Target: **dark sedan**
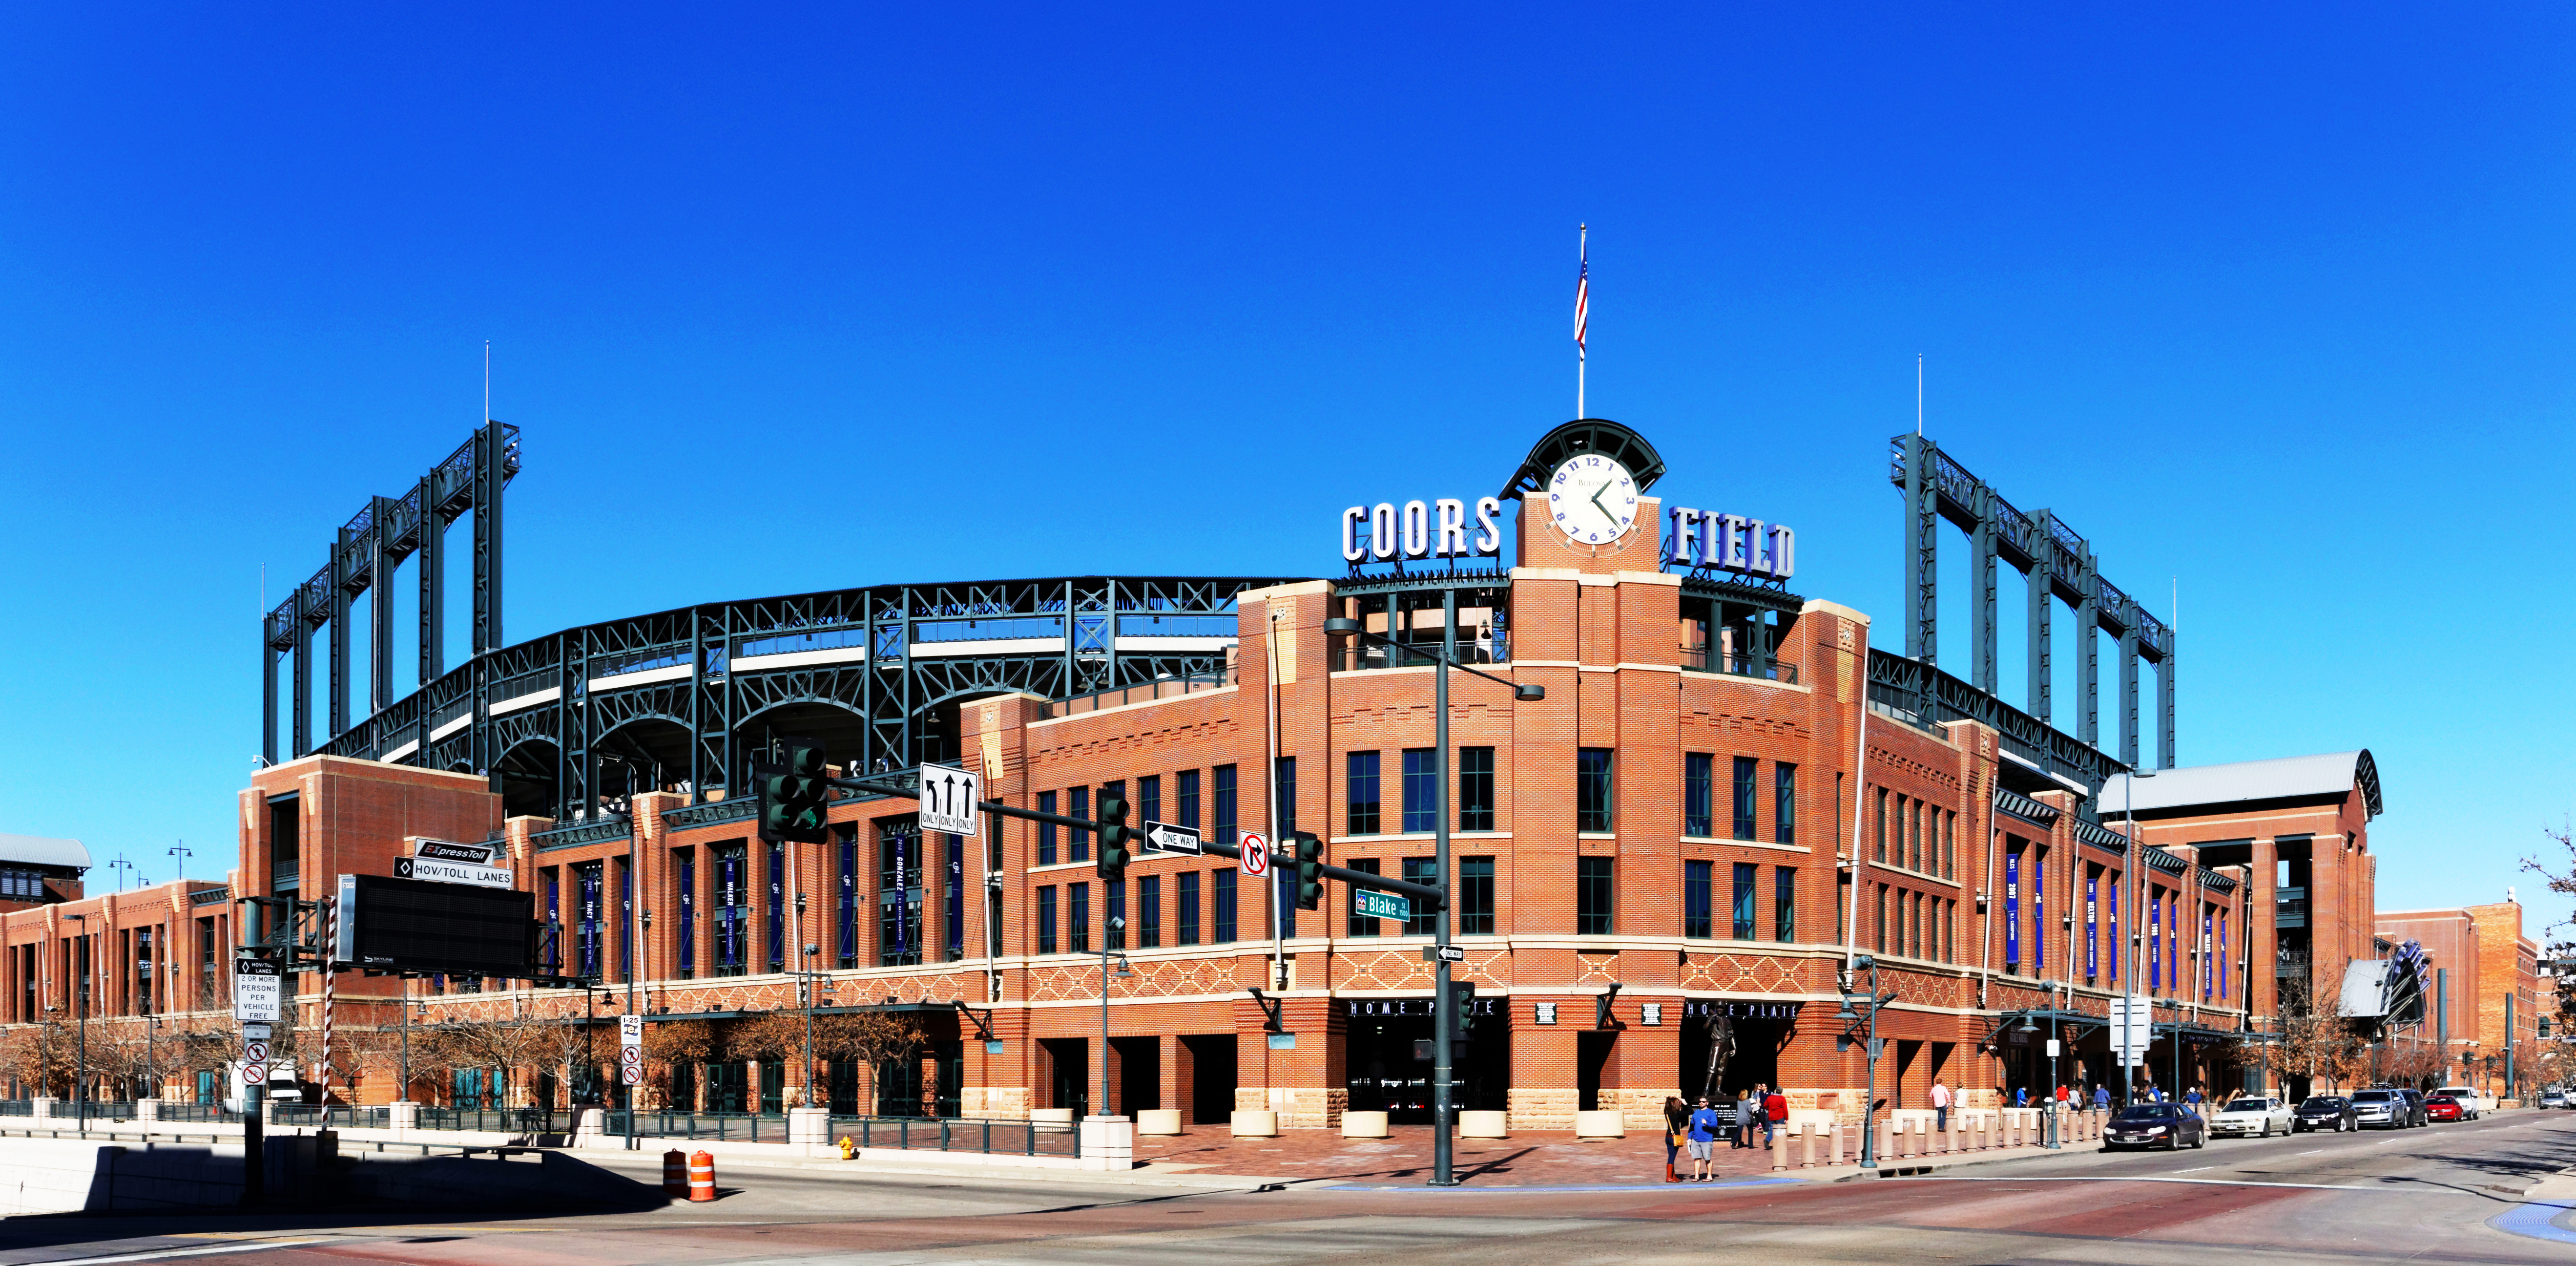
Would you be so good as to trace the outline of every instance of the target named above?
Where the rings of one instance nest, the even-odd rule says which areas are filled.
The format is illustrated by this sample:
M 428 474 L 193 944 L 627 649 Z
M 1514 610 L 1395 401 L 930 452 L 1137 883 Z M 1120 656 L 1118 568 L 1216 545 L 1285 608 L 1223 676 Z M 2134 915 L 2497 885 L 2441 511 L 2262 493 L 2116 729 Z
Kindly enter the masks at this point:
M 2311 1096 L 2302 1102 L 2294 1112 L 2293 1132 L 2323 1131 L 2344 1132 L 2359 1129 L 2358 1121 L 2351 1101 L 2343 1096 Z
M 2181 1105 L 2169 1103 L 2146 1103 L 2123 1108 L 2111 1121 L 2104 1131 L 2104 1150 L 2163 1147 L 2168 1150 L 2179 1150 L 2185 1146 L 2197 1148 L 2206 1145 L 2206 1125 L 2199 1115 Z

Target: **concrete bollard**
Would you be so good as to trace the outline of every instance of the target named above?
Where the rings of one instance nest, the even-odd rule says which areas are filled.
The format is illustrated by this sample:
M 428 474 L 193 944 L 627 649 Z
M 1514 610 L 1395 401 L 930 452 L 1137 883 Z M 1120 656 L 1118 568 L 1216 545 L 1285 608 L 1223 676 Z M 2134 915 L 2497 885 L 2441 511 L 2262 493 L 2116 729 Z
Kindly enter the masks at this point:
M 1844 1128 L 1838 1121 L 1828 1126 L 1828 1165 L 1837 1167 L 1844 1163 Z
M 1779 1171 L 1788 1169 L 1788 1153 L 1787 1126 L 1773 1131 L 1769 1142 L 1770 1160 L 1770 1170 Z
M 1824 1126 L 1811 1122 L 1801 1128 L 1801 1154 L 1800 1169 L 1812 1169 L 1816 1166 L 1817 1156 L 1817 1143 Z

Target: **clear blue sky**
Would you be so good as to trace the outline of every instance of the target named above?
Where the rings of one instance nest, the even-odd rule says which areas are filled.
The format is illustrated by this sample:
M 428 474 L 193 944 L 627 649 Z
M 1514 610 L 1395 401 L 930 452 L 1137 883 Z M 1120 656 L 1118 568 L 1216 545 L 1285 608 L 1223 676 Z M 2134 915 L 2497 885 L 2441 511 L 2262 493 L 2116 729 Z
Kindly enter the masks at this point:
M 2051 507 L 2097 543 L 2111 578 L 2159 604 L 2180 579 L 2184 763 L 2371 747 L 2390 805 L 2374 832 L 2382 907 L 2494 900 L 2572 806 L 2568 586 L 2576 16 L 2559 6 L 2076 7 L 1441 7 L 1060 9 L 444 6 L 426 16 L 368 7 L 72 5 L 0 12 L 0 464 L 1 830 L 77 837 L 164 880 L 180 836 L 207 875 L 231 856 L 233 801 L 258 744 L 253 645 L 262 564 L 273 600 L 371 493 L 399 493 L 475 423 L 490 339 L 493 413 L 524 428 L 528 465 L 510 494 L 510 635 L 692 602 L 890 580 L 1103 572 L 1328 573 L 1334 512 L 1353 501 L 1490 491 L 1540 432 L 1571 415 L 1574 225 L 1594 225 L 1592 412 L 1640 427 L 1670 459 L 1669 495 L 1798 525 L 1802 592 L 1863 608 L 1897 646 L 1898 499 L 1885 480 L 1887 438 L 1913 424 L 1915 355 L 1928 357 L 1928 431 L 2026 508 Z M 794 498 L 765 495 L 765 469 L 799 475 Z M 1965 663 L 1956 603 L 1944 663 Z

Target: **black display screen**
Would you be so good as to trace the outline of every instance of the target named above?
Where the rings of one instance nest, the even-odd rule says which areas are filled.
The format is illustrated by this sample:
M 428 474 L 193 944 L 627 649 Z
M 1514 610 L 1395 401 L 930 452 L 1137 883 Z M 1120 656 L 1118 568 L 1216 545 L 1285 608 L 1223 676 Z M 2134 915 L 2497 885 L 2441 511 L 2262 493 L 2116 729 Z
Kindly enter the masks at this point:
M 379 970 L 524 979 L 533 975 L 537 925 L 533 892 L 369 875 L 342 875 L 340 881 L 336 959 L 349 966 Z

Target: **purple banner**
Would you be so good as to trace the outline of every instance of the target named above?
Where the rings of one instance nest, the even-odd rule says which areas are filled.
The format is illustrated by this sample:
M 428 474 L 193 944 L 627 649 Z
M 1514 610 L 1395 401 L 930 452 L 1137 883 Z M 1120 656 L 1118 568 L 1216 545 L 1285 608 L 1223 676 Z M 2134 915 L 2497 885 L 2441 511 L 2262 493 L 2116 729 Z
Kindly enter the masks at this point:
M 2201 979 L 2203 1001 L 2209 1000 L 2213 994 L 2213 978 L 2217 973 L 2217 965 L 2210 955 L 2213 926 L 2213 917 L 2205 906 L 2199 943 L 2202 964 Z
M 2020 962 L 2019 874 L 2022 856 L 2021 851 L 2008 851 L 2005 858 L 2005 927 L 2004 958 L 2007 966 L 2017 966 Z
M 2110 979 L 2117 982 L 2120 970 L 2120 880 L 2115 876 L 2109 882 L 2109 930 L 2107 953 Z
M 2085 911 L 2086 940 L 2085 953 L 2085 972 L 2088 978 L 2097 977 L 2099 968 L 2098 919 L 2099 875 L 2088 875 L 2086 880 Z
M 2162 898 L 2151 889 L 2148 916 L 2148 941 L 2147 954 L 2150 977 L 2148 986 L 2150 993 L 2161 988 L 2163 960 L 2160 952 L 2162 931 Z

